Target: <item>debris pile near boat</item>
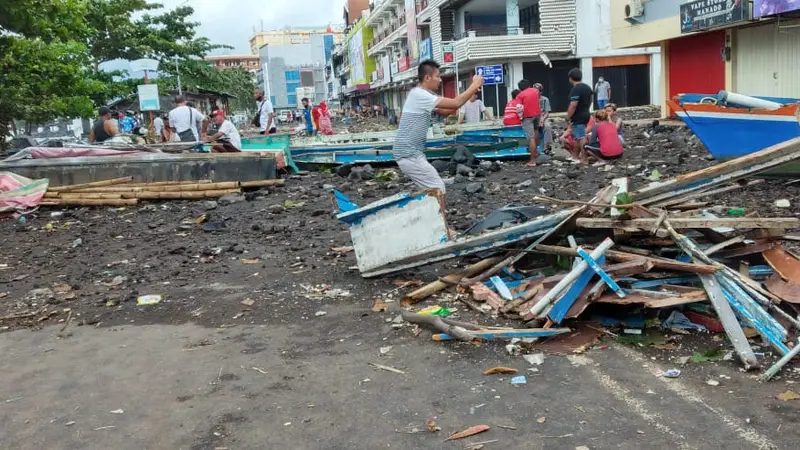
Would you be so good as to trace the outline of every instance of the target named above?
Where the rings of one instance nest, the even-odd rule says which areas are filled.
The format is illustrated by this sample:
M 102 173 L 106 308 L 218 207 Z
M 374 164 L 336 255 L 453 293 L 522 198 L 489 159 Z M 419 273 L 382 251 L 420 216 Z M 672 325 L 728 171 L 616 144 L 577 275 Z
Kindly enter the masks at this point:
M 667 330 L 725 332 L 745 370 L 769 366 L 754 339 L 758 336 L 782 358 L 761 376 L 768 380 L 800 350 L 794 343 L 800 326 L 797 316 L 800 299 L 800 258 L 782 246 L 780 241 L 800 239 L 786 233 L 800 227 L 800 219 L 793 217 L 759 217 L 740 208 L 715 206 L 702 199 L 761 181 L 751 177 L 800 157 L 800 138 L 736 159 L 629 192 L 627 178 L 616 178 L 589 202 L 559 200 L 541 195 L 533 200 L 552 204 L 555 211 L 534 207 L 509 207 L 498 210 L 469 230 L 455 237 L 445 221 L 442 195 L 437 191 L 397 195 L 360 208 L 341 194 L 333 192 L 341 220 L 349 225 L 359 269 L 364 277 L 382 275 L 466 255 L 480 256 L 467 266 L 404 295 L 402 320 L 433 329 L 435 340 L 509 339 L 507 350 L 514 355 L 526 349 L 562 353 L 581 351 L 595 344 L 603 334 L 645 341 L 652 325 Z M 496 325 L 482 325 L 448 317 L 454 308 L 417 304 L 436 295 L 464 305 Z M 519 326 L 496 326 L 501 321 L 518 320 Z

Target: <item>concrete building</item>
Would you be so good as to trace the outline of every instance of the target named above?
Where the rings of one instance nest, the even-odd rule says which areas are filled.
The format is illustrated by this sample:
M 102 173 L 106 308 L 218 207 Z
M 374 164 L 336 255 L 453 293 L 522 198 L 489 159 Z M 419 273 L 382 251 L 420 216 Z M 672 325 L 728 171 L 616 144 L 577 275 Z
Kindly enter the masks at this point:
M 328 27 L 294 27 L 281 30 L 276 30 L 255 32 L 249 41 L 251 51 L 252 55 L 259 55 L 259 49 L 265 45 L 275 45 L 306 44 L 310 43 L 312 36 L 323 35 L 331 35 L 333 40 L 331 46 L 342 43 L 344 35 L 344 29 L 340 26 L 333 26 L 329 25 Z
M 327 98 L 326 69 L 329 60 L 326 56 L 326 40 L 325 35 L 318 34 L 310 36 L 308 44 L 272 44 L 262 46 L 259 50 L 261 69 L 257 76 L 257 82 L 259 86 L 263 86 L 266 93 L 270 98 L 276 110 L 297 109 L 299 99 L 296 94 L 297 88 L 311 88 L 313 92 L 309 99 L 315 104 Z
M 577 56 L 586 82 L 592 86 L 596 85 L 600 76 L 610 83 L 612 90 L 612 101 L 619 106 L 637 106 L 661 103 L 661 46 L 656 46 L 615 49 L 612 44 L 611 6 L 608 0 L 576 0 L 577 24 Z
M 776 97 L 784 101 L 800 98 L 800 63 L 800 22 L 797 18 L 800 11 L 800 2 L 788 3 L 788 9 L 772 16 L 762 0 L 730 2 L 726 0 L 681 1 L 677 0 L 611 0 L 612 45 L 616 48 L 631 48 L 661 45 L 661 78 L 660 89 L 663 101 L 681 93 L 702 93 L 713 94 L 723 89 L 749 95 Z M 666 105 L 662 104 L 662 112 L 668 114 Z
M 370 10 L 370 0 L 346 0 L 344 4 L 343 13 L 343 19 L 346 28 L 354 24 L 361 18 L 364 11 Z
M 257 72 L 259 69 L 259 57 L 256 55 L 227 55 L 223 56 L 209 56 L 205 57 L 205 61 L 211 62 L 216 68 L 224 70 L 229 69 L 241 68 L 253 73 Z

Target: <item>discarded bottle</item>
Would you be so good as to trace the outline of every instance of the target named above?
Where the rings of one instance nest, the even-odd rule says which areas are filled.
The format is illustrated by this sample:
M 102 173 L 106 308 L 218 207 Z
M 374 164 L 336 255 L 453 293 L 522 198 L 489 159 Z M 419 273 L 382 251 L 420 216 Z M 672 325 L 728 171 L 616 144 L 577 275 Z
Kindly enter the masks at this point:
M 746 212 L 745 208 L 738 207 L 736 208 L 730 208 L 727 212 L 728 216 L 740 217 L 745 216 Z

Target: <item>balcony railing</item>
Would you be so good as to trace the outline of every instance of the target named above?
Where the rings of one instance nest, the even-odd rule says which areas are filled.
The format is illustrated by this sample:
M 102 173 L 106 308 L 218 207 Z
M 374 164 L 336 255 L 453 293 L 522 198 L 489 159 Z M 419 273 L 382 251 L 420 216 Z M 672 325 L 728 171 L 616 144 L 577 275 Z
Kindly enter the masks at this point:
M 499 26 L 495 27 L 483 27 L 470 30 L 466 30 L 462 33 L 456 33 L 454 36 L 454 40 L 458 40 L 466 38 L 499 36 L 515 36 L 523 34 L 523 29 L 520 27 L 512 27 Z

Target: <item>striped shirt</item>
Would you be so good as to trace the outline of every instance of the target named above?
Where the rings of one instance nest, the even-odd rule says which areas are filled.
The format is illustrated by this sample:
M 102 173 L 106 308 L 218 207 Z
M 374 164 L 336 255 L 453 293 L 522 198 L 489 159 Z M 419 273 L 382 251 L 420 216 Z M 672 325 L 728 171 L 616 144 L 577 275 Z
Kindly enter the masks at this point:
M 407 158 L 417 156 L 424 156 L 424 153 L 428 130 L 431 123 L 431 116 L 439 97 L 425 89 L 417 87 L 410 91 L 402 110 L 402 115 L 393 147 L 393 153 L 394 159 Z

